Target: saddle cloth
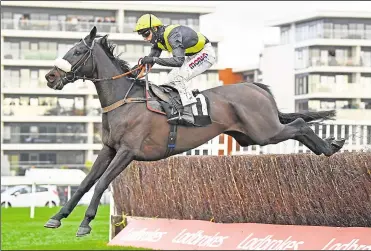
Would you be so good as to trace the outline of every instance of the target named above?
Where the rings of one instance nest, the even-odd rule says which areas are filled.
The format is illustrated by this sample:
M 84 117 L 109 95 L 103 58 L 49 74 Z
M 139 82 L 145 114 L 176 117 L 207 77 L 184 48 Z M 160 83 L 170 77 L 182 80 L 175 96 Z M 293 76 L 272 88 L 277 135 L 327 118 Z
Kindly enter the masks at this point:
M 147 105 L 153 110 L 163 112 L 167 114 L 165 115 L 169 118 L 171 114 L 173 109 L 177 106 L 181 106 L 181 100 L 179 94 L 177 90 L 171 86 L 166 85 L 162 85 L 158 86 L 150 82 L 149 83 L 149 92 L 150 100 L 147 101 Z M 211 123 L 211 119 L 209 114 L 210 108 L 209 101 L 208 97 L 204 95 L 200 92 L 198 90 L 194 90 L 193 93 L 196 98 L 197 102 L 191 105 L 191 109 L 194 120 L 194 125 L 186 124 L 186 126 L 196 126 L 200 127 L 205 126 Z

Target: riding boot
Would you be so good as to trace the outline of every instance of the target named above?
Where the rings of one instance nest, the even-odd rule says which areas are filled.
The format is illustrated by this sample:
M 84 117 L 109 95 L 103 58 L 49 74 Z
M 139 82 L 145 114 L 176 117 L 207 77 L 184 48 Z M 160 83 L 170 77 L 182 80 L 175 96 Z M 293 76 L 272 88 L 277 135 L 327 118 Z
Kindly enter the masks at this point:
M 186 82 L 185 79 L 181 78 L 174 83 L 177 90 L 178 90 L 181 100 L 183 106 L 188 106 L 193 104 L 197 102 L 197 100 L 190 89 L 186 86 Z
M 183 109 L 179 110 L 173 108 L 173 111 L 168 120 L 167 120 L 169 124 L 173 124 L 190 125 L 194 125 L 194 119 L 191 106 L 185 106 Z
M 189 124 L 194 125 L 194 117 L 193 117 L 191 105 L 197 102 L 197 100 L 193 94 L 187 87 L 185 83 L 185 79 L 179 77 L 179 78 L 171 83 L 171 85 L 175 87 L 178 91 L 180 96 L 182 106 L 178 107 L 174 107 L 172 113 L 167 121 L 171 124 L 182 124 L 187 125 Z

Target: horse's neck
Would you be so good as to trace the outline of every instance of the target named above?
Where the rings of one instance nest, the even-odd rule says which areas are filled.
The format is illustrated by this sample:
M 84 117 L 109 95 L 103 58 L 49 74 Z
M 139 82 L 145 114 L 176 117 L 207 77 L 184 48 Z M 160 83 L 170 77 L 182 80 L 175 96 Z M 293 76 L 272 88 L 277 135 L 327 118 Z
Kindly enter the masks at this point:
M 125 77 L 115 80 L 110 80 L 95 82 L 97 92 L 101 105 L 101 107 L 105 107 L 110 105 L 124 98 L 130 87 L 131 81 Z M 104 78 L 116 76 L 122 74 L 110 63 L 105 65 L 104 63 L 100 62 L 100 65 L 104 66 L 97 69 L 98 74 L 97 78 Z M 108 65 L 112 65 L 112 67 L 108 67 Z

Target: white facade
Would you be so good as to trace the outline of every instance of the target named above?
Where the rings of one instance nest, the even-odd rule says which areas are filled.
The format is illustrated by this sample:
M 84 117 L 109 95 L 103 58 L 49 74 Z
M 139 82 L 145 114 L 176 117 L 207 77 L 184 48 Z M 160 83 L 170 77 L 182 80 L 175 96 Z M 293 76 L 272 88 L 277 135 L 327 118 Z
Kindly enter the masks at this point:
M 310 15 L 300 16 L 288 19 L 271 22 L 269 26 L 279 27 L 281 31 L 281 43 L 277 45 L 266 47 L 263 52 L 261 67 L 263 74 L 264 83 L 271 86 L 279 107 L 284 111 L 319 110 L 337 109 L 337 119 L 351 121 L 371 120 L 371 12 L 317 12 Z
M 166 25 L 176 23 L 190 26 L 199 31 L 199 15 L 211 13 L 216 9 L 195 4 L 191 6 L 148 4 L 133 1 L 119 2 L 52 2 L 1 1 L 1 8 L 1 119 L 1 157 L 8 156 L 12 167 L 28 168 L 32 166 L 43 167 L 68 167 L 81 168 L 93 161 L 101 148 L 100 133 L 100 106 L 94 85 L 88 82 L 84 83 L 80 81 L 67 85 L 63 90 L 58 92 L 47 87 L 44 76 L 51 68 L 56 57 L 63 56 L 72 45 L 87 34 L 95 24 L 99 34 L 109 34 L 108 39 L 118 45 L 116 53 L 123 52 L 121 57 L 134 65 L 140 57 L 147 55 L 150 50 L 150 44 L 144 42 L 142 38 L 132 31 L 139 16 L 148 12 L 158 16 Z M 201 90 L 219 85 L 217 62 L 211 69 L 190 82 Z M 148 78 L 156 83 L 161 83 L 171 68 L 156 65 Z M 220 38 L 210 37 L 206 35 L 216 50 Z M 168 53 L 162 53 L 161 57 L 169 57 Z

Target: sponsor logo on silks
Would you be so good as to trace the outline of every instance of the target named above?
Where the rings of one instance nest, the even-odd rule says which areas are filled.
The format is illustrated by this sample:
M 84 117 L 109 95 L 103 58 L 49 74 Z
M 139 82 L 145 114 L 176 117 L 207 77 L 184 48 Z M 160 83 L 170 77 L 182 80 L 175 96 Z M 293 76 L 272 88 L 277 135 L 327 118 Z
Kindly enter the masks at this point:
M 192 62 L 189 65 L 190 68 L 192 69 L 199 65 L 203 62 L 208 58 L 208 54 L 204 52 L 203 54 L 198 57 Z

